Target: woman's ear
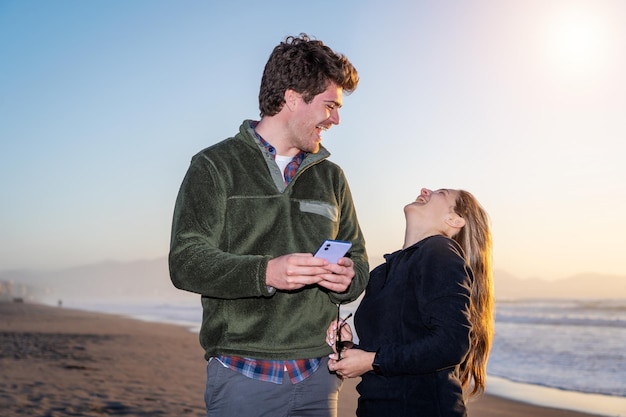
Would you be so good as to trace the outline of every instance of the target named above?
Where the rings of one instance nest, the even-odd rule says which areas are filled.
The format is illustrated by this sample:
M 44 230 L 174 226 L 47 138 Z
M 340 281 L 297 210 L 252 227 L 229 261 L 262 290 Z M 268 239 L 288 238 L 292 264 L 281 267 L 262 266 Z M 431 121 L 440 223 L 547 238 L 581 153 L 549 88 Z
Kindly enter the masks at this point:
M 460 229 L 465 226 L 465 219 L 461 217 L 457 214 L 455 213 L 451 213 L 445 220 L 446 224 L 447 224 L 451 227 L 456 229 Z

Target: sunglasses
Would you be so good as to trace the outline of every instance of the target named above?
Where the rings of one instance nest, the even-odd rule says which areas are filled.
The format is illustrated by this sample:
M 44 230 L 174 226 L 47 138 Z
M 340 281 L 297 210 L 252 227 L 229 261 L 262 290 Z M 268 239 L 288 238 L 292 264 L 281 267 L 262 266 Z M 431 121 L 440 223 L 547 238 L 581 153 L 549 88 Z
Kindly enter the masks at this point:
M 336 339 L 335 346 L 337 353 L 337 360 L 342 360 L 342 352 L 353 347 L 353 341 L 342 341 L 341 336 L 341 328 L 345 325 L 347 320 L 352 316 L 352 312 L 346 317 L 342 319 L 340 315 L 340 304 L 337 304 L 337 327 L 335 341 Z

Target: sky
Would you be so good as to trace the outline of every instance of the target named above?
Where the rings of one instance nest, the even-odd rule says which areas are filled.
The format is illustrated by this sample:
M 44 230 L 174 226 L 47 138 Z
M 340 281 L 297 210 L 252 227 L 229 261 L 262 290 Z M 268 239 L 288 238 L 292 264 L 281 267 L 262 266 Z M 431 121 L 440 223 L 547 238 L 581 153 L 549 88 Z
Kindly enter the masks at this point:
M 472 192 L 491 215 L 494 241 L 494 268 L 522 278 L 563 279 L 583 272 L 626 276 L 626 163 L 626 2 L 619 0 L 533 0 L 343 1 L 289 2 L 165 0 L 0 0 L 0 270 L 62 268 L 110 260 L 126 261 L 167 256 L 174 201 L 192 154 L 236 133 L 243 119 L 258 119 L 258 91 L 263 68 L 272 49 L 287 36 L 304 32 L 346 55 L 358 70 L 361 81 L 355 93 L 344 97 L 340 123 L 325 134 L 323 143 L 349 180 L 372 265 L 402 245 L 404 233 L 403 206 L 414 200 L 422 188 L 460 188 Z

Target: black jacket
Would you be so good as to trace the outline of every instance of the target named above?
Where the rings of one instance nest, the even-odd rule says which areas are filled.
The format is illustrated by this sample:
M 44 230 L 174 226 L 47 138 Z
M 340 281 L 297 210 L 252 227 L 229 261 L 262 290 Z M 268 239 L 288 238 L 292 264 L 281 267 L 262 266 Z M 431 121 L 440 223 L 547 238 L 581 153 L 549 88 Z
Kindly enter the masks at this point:
M 405 249 L 385 256 L 387 262 L 372 270 L 365 295 L 355 315 L 355 328 L 359 337 L 359 349 L 377 353 L 376 361 L 379 365 L 381 374 L 370 372 L 364 375 L 357 389 L 360 395 L 357 416 L 447 416 L 454 417 L 466 415 L 461 385 L 458 376 L 458 367 L 466 357 L 469 347 L 470 322 L 469 317 L 470 289 L 473 277 L 470 269 L 466 267 L 462 250 L 456 242 L 443 236 L 431 236 Z

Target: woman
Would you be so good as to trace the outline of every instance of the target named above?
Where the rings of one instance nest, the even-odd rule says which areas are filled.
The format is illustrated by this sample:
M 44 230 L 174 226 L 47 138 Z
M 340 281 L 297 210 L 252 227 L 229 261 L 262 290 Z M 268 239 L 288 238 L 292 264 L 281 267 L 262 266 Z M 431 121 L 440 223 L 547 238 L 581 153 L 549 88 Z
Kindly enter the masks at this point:
M 416 200 L 404 208 L 406 223 L 405 237 L 402 249 L 385 256 L 386 262 L 373 270 L 363 299 L 356 312 L 354 321 L 360 344 L 342 352 L 341 360 L 333 353 L 328 368 L 343 377 L 363 377 L 356 389 L 360 394 L 356 416 L 466 416 L 465 398 L 484 392 L 487 361 L 493 334 L 493 290 L 491 260 L 492 243 L 488 215 L 473 196 L 466 191 L 444 189 L 433 191 L 422 189 Z M 337 321 L 333 321 L 327 331 L 327 343 L 335 345 Z M 352 333 L 348 324 L 340 327 L 341 340 L 352 340 Z

